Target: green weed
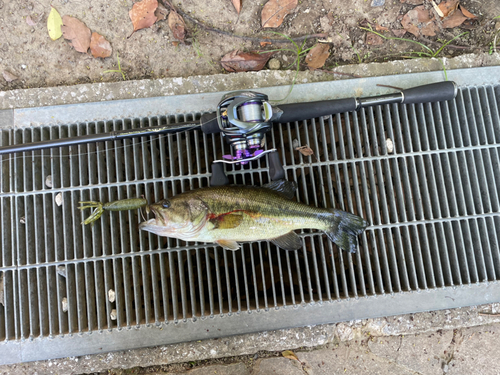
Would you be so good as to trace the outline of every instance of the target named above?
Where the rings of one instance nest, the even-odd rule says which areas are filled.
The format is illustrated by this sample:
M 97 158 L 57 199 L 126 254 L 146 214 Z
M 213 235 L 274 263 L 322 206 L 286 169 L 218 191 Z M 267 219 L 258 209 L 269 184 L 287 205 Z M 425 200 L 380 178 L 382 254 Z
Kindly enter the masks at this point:
M 123 79 L 125 82 L 126 78 L 125 73 L 123 71 L 121 67 L 119 56 L 118 52 L 117 55 L 118 70 L 107 70 L 103 72 L 103 74 L 108 73 L 115 73 L 113 72 L 121 73 Z
M 300 46 L 294 41 L 289 37 L 279 32 L 269 31 L 270 32 L 278 35 L 282 37 L 287 39 L 294 45 L 295 49 L 289 48 L 282 48 L 273 50 L 269 50 L 261 52 L 262 53 L 275 52 L 286 51 L 294 53 L 295 57 L 293 62 L 284 69 L 288 69 L 292 66 L 296 65 L 296 71 L 290 88 L 286 96 L 282 99 L 273 101 L 274 102 L 279 102 L 283 101 L 288 98 L 293 89 L 300 68 L 300 64 L 301 60 L 313 47 L 305 48 L 305 46 L 307 39 L 304 40 Z
M 458 38 L 464 35 L 468 34 L 468 32 L 461 33 L 450 40 L 445 42 L 443 40 L 440 49 L 435 50 L 428 46 L 420 42 L 405 38 L 393 37 L 387 36 L 377 32 L 370 27 L 368 28 L 360 27 L 364 30 L 375 34 L 387 40 L 398 40 L 408 42 L 419 45 L 423 50 L 421 51 L 414 51 L 402 52 L 407 55 L 402 55 L 402 57 L 407 58 L 437 58 L 440 53 L 442 52 L 445 47 Z M 443 69 L 445 77 L 445 80 L 448 80 L 446 68 L 444 62 L 444 60 L 440 59 Z

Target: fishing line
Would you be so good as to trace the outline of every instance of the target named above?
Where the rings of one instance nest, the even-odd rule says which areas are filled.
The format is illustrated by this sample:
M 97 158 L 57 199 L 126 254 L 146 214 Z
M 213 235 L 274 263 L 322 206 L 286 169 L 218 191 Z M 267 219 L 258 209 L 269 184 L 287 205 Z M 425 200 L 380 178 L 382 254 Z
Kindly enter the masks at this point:
M 163 141 L 165 138 L 185 134 L 194 130 L 192 129 L 186 129 L 176 133 L 168 134 L 147 135 L 126 140 L 109 140 L 97 142 L 92 142 L 76 145 L 61 146 L 38 150 L 13 152 L 14 153 L 0 156 L 1 163 L 10 161 L 15 162 L 21 159 L 41 159 L 48 158 L 52 159 L 75 158 L 80 158 L 86 156 L 99 156 L 99 153 L 114 152 L 126 149 L 130 147 L 135 147 L 149 143 L 153 146 L 152 143 L 156 141 Z M 99 144 L 110 142 L 124 142 L 129 140 L 130 144 L 125 144 L 121 146 L 116 146 L 108 148 L 104 146 L 102 150 L 98 150 L 83 152 L 71 153 L 72 147 L 92 147 L 99 148 Z M 69 151 L 69 153 L 65 155 L 56 155 L 52 153 L 60 153 L 65 149 Z M 143 137 L 156 137 L 151 139 L 141 140 L 139 139 Z M 35 152 L 42 153 L 48 153 L 50 154 L 40 155 L 34 154 Z M 125 129 L 128 130 L 141 130 L 141 128 L 134 128 L 132 129 Z M 201 126 L 207 122 L 202 123 L 200 123 L 199 130 L 201 130 Z M 32 130 L 36 128 L 27 128 L 23 130 Z M 20 153 L 25 155 L 13 156 Z M 174 125 L 177 123 L 165 124 L 168 125 Z M 9 129 L 15 131 L 18 129 Z M 206 133 L 201 132 L 203 136 Z M 2 145 L 6 147 L 11 145 Z M 64 138 L 55 138 L 58 139 L 66 139 Z M 98 135 L 102 133 L 94 133 Z

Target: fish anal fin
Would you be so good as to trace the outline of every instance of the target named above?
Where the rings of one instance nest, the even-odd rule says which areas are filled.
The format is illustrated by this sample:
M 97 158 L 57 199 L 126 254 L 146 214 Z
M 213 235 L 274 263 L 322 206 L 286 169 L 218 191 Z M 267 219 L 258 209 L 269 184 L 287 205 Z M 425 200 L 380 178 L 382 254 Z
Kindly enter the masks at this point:
M 282 179 L 274 181 L 273 181 L 269 183 L 262 186 L 264 188 L 272 190 L 277 192 L 289 199 L 293 199 L 294 196 L 297 189 L 297 184 L 293 181 L 289 181 Z
M 302 247 L 303 243 L 301 239 L 295 232 L 291 231 L 291 232 L 276 238 L 269 240 L 277 246 L 285 250 L 296 250 Z
M 225 249 L 232 250 L 237 250 L 241 247 L 239 245 L 236 241 L 230 240 L 221 240 L 223 239 L 215 241 L 216 243 Z
M 237 228 L 241 223 L 244 217 L 242 212 L 235 211 L 237 212 L 224 213 L 210 218 L 210 222 L 214 224 L 214 229 L 230 229 Z

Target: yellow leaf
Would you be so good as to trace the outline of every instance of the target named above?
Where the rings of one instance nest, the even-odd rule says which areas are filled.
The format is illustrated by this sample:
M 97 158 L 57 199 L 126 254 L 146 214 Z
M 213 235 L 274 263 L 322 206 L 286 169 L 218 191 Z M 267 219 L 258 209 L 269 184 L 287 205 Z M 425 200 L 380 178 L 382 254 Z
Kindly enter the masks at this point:
M 290 350 L 286 350 L 282 352 L 282 356 L 286 358 L 291 360 L 295 360 L 299 361 L 298 357 L 291 351 Z
M 52 9 L 48 17 L 47 24 L 48 31 L 49 35 L 52 40 L 56 40 L 62 36 L 61 26 L 63 25 L 62 19 L 60 15 L 55 8 L 52 7 Z

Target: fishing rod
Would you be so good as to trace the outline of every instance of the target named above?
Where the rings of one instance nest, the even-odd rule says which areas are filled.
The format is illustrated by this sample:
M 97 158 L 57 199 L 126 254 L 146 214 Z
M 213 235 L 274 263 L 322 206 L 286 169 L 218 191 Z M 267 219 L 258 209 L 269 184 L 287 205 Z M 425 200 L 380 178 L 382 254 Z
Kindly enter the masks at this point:
M 223 159 L 213 164 L 221 167 L 221 162 L 240 162 L 244 164 L 264 154 L 261 143 L 264 136 L 272 127 L 273 123 L 286 123 L 334 114 L 354 111 L 371 106 L 387 104 L 407 104 L 453 100 L 457 94 L 457 85 L 451 81 L 445 81 L 406 89 L 396 93 L 370 97 L 328 100 L 302 103 L 284 104 L 277 106 L 270 105 L 267 95 L 251 91 L 236 91 L 225 94 L 222 98 L 215 113 L 203 114 L 198 122 L 187 122 L 128 130 L 124 130 L 59 139 L 12 145 L 0 147 L 0 155 L 21 152 L 25 152 L 43 149 L 106 141 L 113 141 L 137 137 L 149 136 L 161 134 L 171 134 L 196 129 L 200 129 L 206 134 L 222 133 L 227 142 L 232 146 L 235 155 L 224 155 Z

